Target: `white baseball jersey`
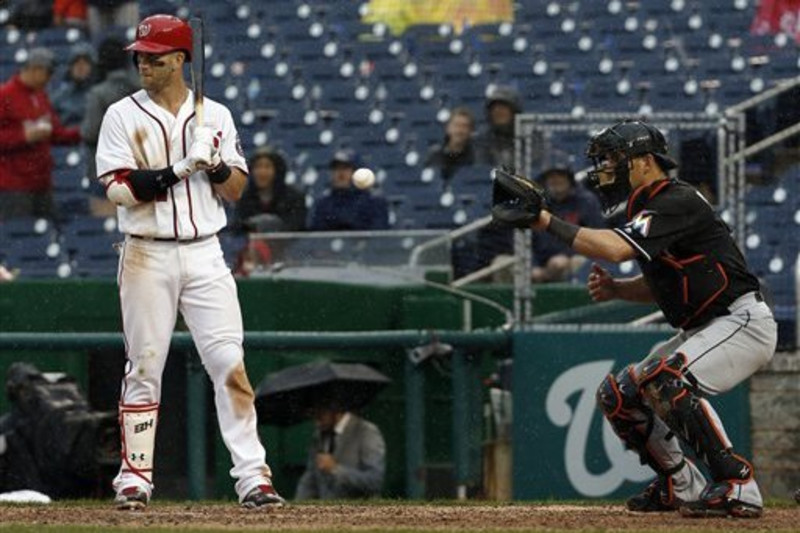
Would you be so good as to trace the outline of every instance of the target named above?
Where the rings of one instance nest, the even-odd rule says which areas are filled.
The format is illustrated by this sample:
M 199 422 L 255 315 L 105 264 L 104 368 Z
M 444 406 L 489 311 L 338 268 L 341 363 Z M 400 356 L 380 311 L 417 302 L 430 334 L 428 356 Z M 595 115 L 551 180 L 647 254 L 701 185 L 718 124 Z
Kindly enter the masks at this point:
M 96 156 L 98 178 L 118 171 L 141 169 L 159 169 L 171 166 L 185 157 L 193 141 L 195 127 L 193 97 L 191 90 L 176 116 L 152 101 L 144 89 L 118 101 L 108 108 L 101 125 Z M 129 234 L 161 238 L 193 239 L 217 233 L 227 222 L 222 200 L 214 191 L 205 173 L 198 171 L 170 188 L 166 194 L 152 202 L 146 202 L 130 208 L 118 206 L 118 222 L 120 231 Z M 247 173 L 247 165 L 230 111 L 220 103 L 204 98 L 204 125 L 222 132 L 220 155 L 224 162 Z

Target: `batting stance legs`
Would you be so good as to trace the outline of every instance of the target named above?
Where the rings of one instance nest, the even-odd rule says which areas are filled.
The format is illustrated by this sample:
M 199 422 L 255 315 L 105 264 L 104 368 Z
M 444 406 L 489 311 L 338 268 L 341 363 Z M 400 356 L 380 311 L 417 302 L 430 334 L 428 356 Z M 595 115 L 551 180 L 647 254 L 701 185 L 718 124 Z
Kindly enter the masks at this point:
M 216 236 L 189 243 L 163 242 L 128 237 L 125 243 L 118 275 L 128 362 L 122 385 L 120 412 L 122 435 L 122 466 L 113 484 L 117 493 L 136 491 L 143 493 L 143 505 L 149 500 L 153 487 L 152 471 L 154 446 L 163 371 L 178 310 L 184 318 L 193 338 L 203 364 L 214 386 L 216 410 L 222 437 L 231 454 L 233 465 L 231 474 L 236 480 L 235 488 L 241 502 L 251 490 L 268 483 L 272 473 L 264 460 L 265 452 L 258 438 L 253 393 L 243 365 L 243 327 L 234 281 L 225 263 Z
M 692 516 L 715 514 L 757 518 L 762 512 L 762 499 L 750 463 L 735 452 L 720 419 L 707 398 L 729 390 L 746 379 L 772 358 L 777 340 L 777 328 L 768 307 L 751 293 L 741 297 L 730 306 L 730 314 L 716 318 L 709 325 L 697 330 L 683 331 L 665 343 L 655 348 L 647 359 L 605 379 L 598 388 L 598 403 L 617 434 L 629 448 L 638 452 L 643 462 L 654 469 L 658 477 L 644 492 L 628 500 L 628 508 L 637 511 L 666 511 L 680 508 L 683 513 Z M 712 478 L 708 483 L 695 465 L 685 457 L 676 435 L 703 463 Z M 726 502 L 721 507 L 713 508 L 707 502 Z M 703 500 L 703 506 L 691 504 Z

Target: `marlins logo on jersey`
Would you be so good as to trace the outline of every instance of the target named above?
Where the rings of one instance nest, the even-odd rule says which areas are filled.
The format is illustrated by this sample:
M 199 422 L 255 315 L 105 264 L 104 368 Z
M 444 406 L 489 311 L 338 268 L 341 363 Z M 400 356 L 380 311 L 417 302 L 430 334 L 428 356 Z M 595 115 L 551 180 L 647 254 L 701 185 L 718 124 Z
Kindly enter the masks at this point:
M 631 234 L 635 232 L 644 237 L 648 236 L 652 220 L 653 212 L 646 210 L 641 210 L 632 220 L 627 223 L 623 229 L 626 233 Z

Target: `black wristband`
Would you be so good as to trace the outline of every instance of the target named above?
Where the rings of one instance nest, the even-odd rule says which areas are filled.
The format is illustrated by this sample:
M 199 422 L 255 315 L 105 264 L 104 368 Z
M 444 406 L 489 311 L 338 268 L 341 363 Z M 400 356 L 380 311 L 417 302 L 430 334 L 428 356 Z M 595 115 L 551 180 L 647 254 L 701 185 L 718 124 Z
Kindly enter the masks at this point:
M 140 201 L 146 202 L 154 200 L 157 195 L 163 193 L 180 180 L 171 167 L 155 170 L 132 170 L 127 174 L 127 179 L 130 184 L 135 197 Z
M 547 231 L 554 236 L 571 247 L 574 242 L 580 227 L 565 221 L 555 216 L 551 216 L 550 222 L 547 227 Z
M 222 160 L 218 165 L 212 169 L 207 170 L 206 173 L 209 179 L 213 183 L 220 184 L 225 182 L 230 176 L 232 172 L 231 168 Z

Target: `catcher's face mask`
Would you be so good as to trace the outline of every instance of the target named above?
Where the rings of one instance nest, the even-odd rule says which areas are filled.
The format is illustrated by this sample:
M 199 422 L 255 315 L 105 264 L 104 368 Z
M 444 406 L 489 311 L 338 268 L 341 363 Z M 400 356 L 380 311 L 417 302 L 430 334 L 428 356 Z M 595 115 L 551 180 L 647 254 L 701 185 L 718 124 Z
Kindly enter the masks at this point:
M 594 169 L 588 173 L 589 184 L 598 191 L 605 210 L 607 214 L 614 210 L 618 205 L 626 200 L 631 191 L 630 175 L 633 159 L 650 153 L 664 172 L 677 167 L 677 163 L 668 155 L 665 137 L 658 129 L 644 122 L 636 120 L 626 120 L 603 130 L 592 137 L 585 154 L 593 161 Z
M 598 192 L 605 212 L 610 213 L 621 203 L 626 201 L 631 191 L 630 177 L 631 157 L 623 150 L 615 150 L 590 156 L 595 168 L 588 173 L 588 184 Z

